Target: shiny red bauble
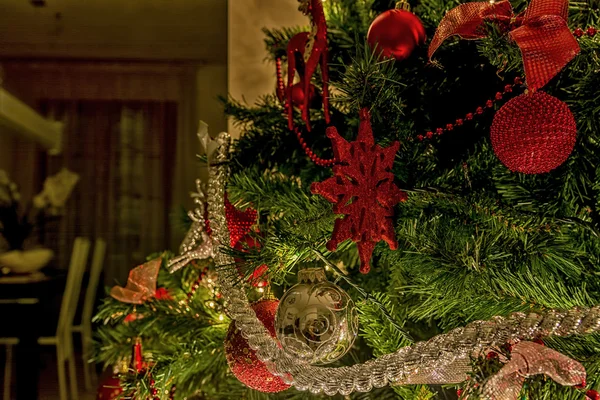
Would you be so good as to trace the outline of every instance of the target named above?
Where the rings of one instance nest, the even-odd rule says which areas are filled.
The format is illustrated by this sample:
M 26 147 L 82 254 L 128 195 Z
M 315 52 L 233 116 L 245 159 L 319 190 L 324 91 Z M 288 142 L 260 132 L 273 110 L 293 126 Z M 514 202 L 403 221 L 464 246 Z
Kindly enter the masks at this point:
M 239 381 L 251 388 L 262 392 L 273 393 L 282 391 L 291 387 L 280 378 L 271 374 L 264 363 L 257 358 L 255 351 L 250 348 L 247 341 L 236 327 L 234 322 L 232 322 L 227 333 L 225 340 L 225 353 L 228 364 L 231 371 Z M 275 337 L 275 329 L 274 325 L 275 315 L 278 307 L 279 301 L 275 300 L 263 300 L 251 305 L 257 317 L 265 326 L 272 337 Z
M 304 106 L 304 85 L 302 82 L 298 82 L 291 87 L 292 103 L 294 106 L 302 110 Z M 309 101 L 308 103 L 310 108 L 316 109 L 320 108 L 321 101 L 321 97 L 319 91 L 313 84 L 309 84 Z
M 116 376 L 109 376 L 102 381 L 98 388 L 97 393 L 96 400 L 112 400 L 116 399 L 120 396 L 123 391 L 121 386 L 120 379 Z
M 593 390 L 588 390 L 586 393 L 586 397 L 591 400 L 600 400 L 600 395 L 597 391 Z
M 416 47 L 422 45 L 426 39 L 426 33 L 422 23 L 418 17 L 410 11 L 399 9 L 392 9 L 380 14 L 372 23 L 368 31 L 367 38 L 369 44 L 372 50 L 386 58 L 393 57 L 399 61 L 408 58 Z
M 546 173 L 556 168 L 566 161 L 575 146 L 577 129 L 575 119 L 567 104 L 556 98 L 543 92 L 538 91 L 532 94 L 523 94 L 507 102 L 496 114 L 492 124 L 490 137 L 494 151 L 502 163 L 512 171 L 528 174 L 537 174 Z

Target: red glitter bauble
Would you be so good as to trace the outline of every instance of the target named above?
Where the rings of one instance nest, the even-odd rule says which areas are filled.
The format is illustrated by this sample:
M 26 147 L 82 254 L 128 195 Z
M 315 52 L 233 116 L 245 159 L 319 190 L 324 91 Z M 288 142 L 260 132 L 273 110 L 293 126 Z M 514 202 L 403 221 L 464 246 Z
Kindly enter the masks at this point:
M 494 151 L 502 163 L 512 171 L 528 174 L 535 174 L 546 173 L 556 168 L 566 161 L 573 150 L 576 140 L 577 129 L 575 119 L 568 106 L 560 100 L 543 92 L 538 92 L 531 94 L 524 94 L 509 101 L 496 113 L 491 129 L 491 140 Z
M 304 85 L 302 82 L 298 82 L 291 87 L 291 96 L 293 105 L 299 109 L 303 109 L 304 105 Z M 310 108 L 316 109 L 320 108 L 321 100 L 320 94 L 314 85 L 310 83 L 309 88 L 309 99 L 308 103 Z
M 121 386 L 120 379 L 116 376 L 109 376 L 102 381 L 98 388 L 96 400 L 110 400 L 117 399 L 119 395 L 124 391 Z
M 258 391 L 271 393 L 278 392 L 288 389 L 290 385 L 285 384 L 280 377 L 275 376 L 271 374 L 264 363 L 257 358 L 255 351 L 250 348 L 247 341 L 236 327 L 234 322 L 232 322 L 227 333 L 225 340 L 225 354 L 230 369 L 237 379 L 247 386 Z M 275 337 L 274 321 L 279 301 L 275 300 L 264 300 L 251 305 L 257 317 L 265 326 L 272 337 Z
M 367 38 L 370 48 L 378 53 L 382 53 L 383 57 L 393 57 L 399 61 L 408 58 L 416 47 L 423 44 L 426 39 L 426 33 L 422 23 L 418 17 L 410 11 L 399 9 L 391 9 L 379 15 L 372 23 L 368 31 Z

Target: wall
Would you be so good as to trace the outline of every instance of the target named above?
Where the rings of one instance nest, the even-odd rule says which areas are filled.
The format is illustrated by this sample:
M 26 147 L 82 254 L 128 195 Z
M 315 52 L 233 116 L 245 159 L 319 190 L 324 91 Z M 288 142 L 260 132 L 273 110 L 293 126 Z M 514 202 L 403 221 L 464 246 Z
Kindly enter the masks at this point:
M 219 96 L 226 97 L 228 85 L 227 78 L 227 64 L 210 64 L 198 68 L 197 75 L 197 106 L 198 118 L 209 124 L 209 133 L 216 134 L 227 129 L 227 120 L 223 113 L 223 108 L 222 104 L 218 99 Z
M 228 10 L 228 55 L 229 59 L 228 76 L 228 86 L 230 95 L 236 99 L 243 99 L 249 104 L 253 104 L 262 95 L 274 92 L 276 83 L 275 72 L 275 65 L 265 60 L 267 54 L 264 43 L 263 27 L 270 28 L 290 26 L 308 26 L 310 20 L 298 10 L 298 0 L 230 0 Z M 229 132 L 235 136 L 240 135 L 238 131 L 229 120 Z

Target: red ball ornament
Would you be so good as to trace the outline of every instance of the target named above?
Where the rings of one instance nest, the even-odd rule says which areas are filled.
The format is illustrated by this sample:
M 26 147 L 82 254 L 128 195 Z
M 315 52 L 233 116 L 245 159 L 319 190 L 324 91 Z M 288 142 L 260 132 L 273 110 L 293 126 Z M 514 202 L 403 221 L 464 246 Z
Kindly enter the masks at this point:
M 225 354 L 230 369 L 237 379 L 249 387 L 262 392 L 273 393 L 282 391 L 287 389 L 291 386 L 283 382 L 281 378 L 271 374 L 264 363 L 257 358 L 255 351 L 250 348 L 247 341 L 236 327 L 234 322 L 232 322 L 227 333 L 225 340 Z M 272 337 L 275 337 L 275 332 L 274 321 L 279 301 L 275 300 L 263 300 L 251 305 L 258 318 L 265 326 Z
M 537 174 L 546 173 L 556 168 L 566 161 L 573 150 L 576 140 L 577 129 L 575 119 L 568 106 L 560 100 L 543 92 L 538 92 L 531 94 L 523 94 L 509 101 L 496 113 L 491 129 L 491 140 L 494 151 L 502 163 L 512 171 L 528 174 Z
M 292 104 L 301 110 L 304 108 L 304 97 L 305 99 L 303 84 L 302 82 L 298 82 L 291 87 Z M 309 84 L 309 99 L 308 103 L 310 108 L 316 109 L 320 108 L 321 100 L 320 93 L 313 84 Z
M 600 400 L 600 395 L 597 391 L 593 390 L 588 390 L 586 393 L 587 398 L 591 400 Z
M 112 400 L 117 399 L 119 395 L 124 391 L 121 386 L 120 379 L 116 376 L 109 376 L 102 381 L 98 388 L 96 400 Z
M 417 16 L 408 10 L 400 9 L 391 9 L 379 15 L 372 23 L 367 34 L 367 40 L 372 50 L 382 54 L 383 57 L 394 57 L 397 61 L 401 61 L 409 57 L 415 48 L 423 44 L 426 39 L 426 33 L 421 21 Z

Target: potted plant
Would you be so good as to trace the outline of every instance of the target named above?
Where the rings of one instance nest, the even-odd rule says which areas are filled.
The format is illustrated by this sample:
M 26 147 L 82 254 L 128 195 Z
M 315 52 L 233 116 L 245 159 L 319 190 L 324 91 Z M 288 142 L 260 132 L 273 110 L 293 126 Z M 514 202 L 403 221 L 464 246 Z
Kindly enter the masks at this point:
M 0 234 L 4 249 L 0 249 L 0 267 L 3 272 L 22 273 L 31 273 L 44 267 L 53 258 L 53 253 L 50 249 L 40 248 L 28 248 L 27 242 L 35 228 L 46 218 L 59 215 L 60 211 L 64 206 L 80 176 L 64 168 L 57 174 L 46 179 L 42 191 L 37 195 L 23 208 L 21 202 L 21 196 L 17 184 L 11 180 L 5 170 L 0 170 Z

